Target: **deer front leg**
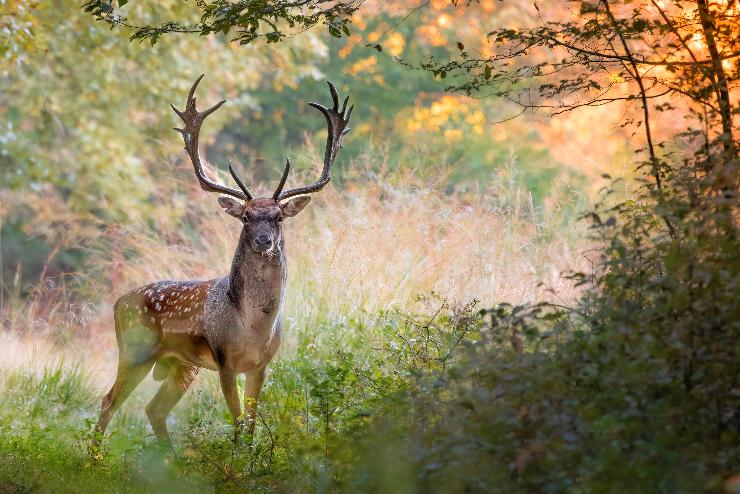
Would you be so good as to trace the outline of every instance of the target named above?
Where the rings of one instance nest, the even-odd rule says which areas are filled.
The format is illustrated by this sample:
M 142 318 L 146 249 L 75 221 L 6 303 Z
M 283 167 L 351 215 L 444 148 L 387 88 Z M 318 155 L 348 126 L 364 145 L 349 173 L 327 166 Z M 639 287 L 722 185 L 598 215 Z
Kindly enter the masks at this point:
M 245 414 L 247 422 L 247 430 L 251 436 L 254 432 L 256 421 L 256 408 L 258 399 L 264 382 L 266 367 L 247 373 L 246 378 L 246 384 L 244 400 L 245 410 Z
M 219 371 L 220 380 L 222 389 L 227 405 L 231 414 L 234 419 L 235 427 L 235 435 L 234 440 L 236 441 L 238 438 L 241 426 L 243 421 L 241 416 L 242 414 L 241 407 L 239 401 L 236 379 L 236 373 L 228 369 L 222 368 Z

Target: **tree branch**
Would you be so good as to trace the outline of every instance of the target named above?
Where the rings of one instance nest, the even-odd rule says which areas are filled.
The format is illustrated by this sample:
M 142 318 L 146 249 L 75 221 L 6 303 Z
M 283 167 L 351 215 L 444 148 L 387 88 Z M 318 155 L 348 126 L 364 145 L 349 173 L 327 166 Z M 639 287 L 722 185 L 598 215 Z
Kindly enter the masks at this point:
M 651 165 L 656 182 L 656 186 L 659 192 L 661 197 L 658 201 L 662 201 L 662 184 L 660 172 L 660 163 L 656 155 L 652 139 L 649 111 L 644 83 L 637 64 L 628 45 L 617 20 L 612 13 L 607 0 L 602 0 L 607 14 L 620 40 L 626 55 L 634 71 L 633 76 L 639 87 L 644 116 L 644 124 Z M 674 227 L 668 217 L 662 215 L 672 239 L 676 239 L 676 232 Z

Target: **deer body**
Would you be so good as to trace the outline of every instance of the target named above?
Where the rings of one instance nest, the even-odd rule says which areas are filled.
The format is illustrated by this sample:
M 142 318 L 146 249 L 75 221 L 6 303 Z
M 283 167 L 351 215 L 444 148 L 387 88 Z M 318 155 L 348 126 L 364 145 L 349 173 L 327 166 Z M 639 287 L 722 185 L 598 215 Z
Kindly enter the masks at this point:
M 124 331 L 146 331 L 151 335 L 134 338 L 157 342 L 155 347 L 147 346 L 147 350 L 155 355 L 141 354 L 140 358 L 172 358 L 183 364 L 201 367 L 216 371 L 224 365 L 238 372 L 249 372 L 270 360 L 275 341 L 279 341 L 279 313 L 284 292 L 287 273 L 284 253 L 271 257 L 253 252 L 246 246 L 243 235 L 239 243 L 230 275 L 208 281 L 162 281 L 143 286 L 121 297 L 115 307 L 119 344 L 131 339 Z M 183 338 L 191 339 L 191 344 L 183 345 Z
M 282 221 L 299 213 L 311 199 L 306 194 L 320 190 L 329 180 L 329 168 L 341 144 L 352 109 L 345 113 L 347 99 L 339 112 L 336 90 L 329 84 L 334 104 L 332 109 L 311 103 L 323 113 L 329 125 L 329 134 L 322 175 L 316 183 L 282 192 L 291 165 L 288 160 L 280 183 L 272 198 L 254 198 L 230 166 L 231 172 L 241 191 L 212 182 L 203 172 L 198 154 L 198 134 L 203 120 L 223 103 L 203 112 L 196 111 L 194 93 L 201 76 L 191 88 L 185 112 L 175 110 L 185 123 L 182 133 L 197 176 L 204 190 L 221 192 L 230 195 L 219 197 L 219 203 L 227 213 L 240 219 L 243 225 L 229 275 L 206 281 L 160 281 L 143 286 L 123 295 L 114 306 L 114 318 L 119 354 L 118 372 L 115 383 L 103 400 L 96 431 L 103 434 L 114 413 L 153 367 L 155 380 L 164 382 L 145 410 L 160 444 L 172 447 L 166 425 L 166 417 L 194 380 L 201 368 L 217 371 L 228 408 L 235 420 L 237 436 L 243 419 L 236 386 L 236 375 L 246 374 L 244 409 L 250 432 L 255 428 L 256 404 L 265 376 L 265 369 L 279 349 L 281 336 L 280 314 L 284 297 L 287 273 Z

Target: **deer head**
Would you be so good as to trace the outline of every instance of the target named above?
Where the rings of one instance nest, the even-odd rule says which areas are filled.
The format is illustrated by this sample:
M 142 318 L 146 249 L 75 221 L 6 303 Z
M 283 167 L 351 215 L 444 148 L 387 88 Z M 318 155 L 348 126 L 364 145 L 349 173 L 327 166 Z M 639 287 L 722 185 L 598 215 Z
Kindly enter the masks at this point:
M 349 97 L 345 97 L 340 111 L 338 94 L 334 85 L 327 81 L 332 99 L 332 107 L 328 108 L 317 103 L 307 103 L 322 113 L 327 121 L 328 133 L 321 176 L 312 184 L 283 191 L 289 173 L 291 164 L 288 158 L 280 182 L 271 197 L 255 198 L 234 170 L 230 163 L 229 170 L 239 189 L 216 183 L 205 175 L 200 159 L 198 145 L 201 126 L 206 117 L 217 110 L 226 100 L 221 101 L 210 108 L 201 112 L 197 111 L 194 93 L 203 76 L 202 74 L 195 82 L 189 92 L 185 110 L 181 111 L 171 105 L 184 124 L 184 128 L 176 128 L 183 136 L 186 150 L 191 160 L 197 178 L 202 189 L 208 192 L 218 192 L 224 194 L 217 199 L 224 211 L 241 221 L 250 246 L 255 252 L 262 253 L 271 251 L 279 243 L 282 236 L 281 224 L 284 218 L 296 216 L 310 201 L 308 194 L 320 191 L 330 180 L 330 169 L 338 151 L 342 146 L 342 139 L 350 130 L 348 126 L 353 108 L 346 109 Z

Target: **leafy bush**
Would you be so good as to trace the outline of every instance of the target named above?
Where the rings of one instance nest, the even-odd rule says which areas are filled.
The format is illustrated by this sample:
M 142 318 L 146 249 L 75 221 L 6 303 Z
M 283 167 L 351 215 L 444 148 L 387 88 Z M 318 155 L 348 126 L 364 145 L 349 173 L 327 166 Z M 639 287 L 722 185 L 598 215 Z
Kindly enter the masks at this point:
M 464 336 L 453 357 L 439 365 L 417 365 L 421 362 L 436 362 L 427 352 L 430 332 L 448 338 L 460 329 L 448 320 L 436 322 L 410 334 L 401 335 L 404 367 L 410 373 L 402 394 L 404 418 L 376 423 L 365 448 L 376 452 L 384 442 L 386 450 L 408 453 L 393 461 L 407 462 L 407 490 L 432 492 L 718 492 L 740 465 L 740 393 L 737 355 L 740 350 L 738 288 L 740 277 L 739 246 L 727 191 L 714 191 L 706 177 L 687 179 L 686 168 L 666 172 L 667 194 L 646 186 L 636 198 L 607 208 L 606 201 L 590 215 L 594 233 L 604 248 L 593 273 L 574 273 L 574 280 L 588 289 L 573 309 L 545 304 L 515 307 L 503 306 L 480 312 L 480 319 L 466 311 Z M 359 463 L 356 479 L 377 479 L 379 475 L 368 475 L 368 463 Z M 354 487 L 361 492 L 379 490 L 377 482 L 358 482 Z M 676 234 L 670 235 L 663 224 L 667 217 Z

